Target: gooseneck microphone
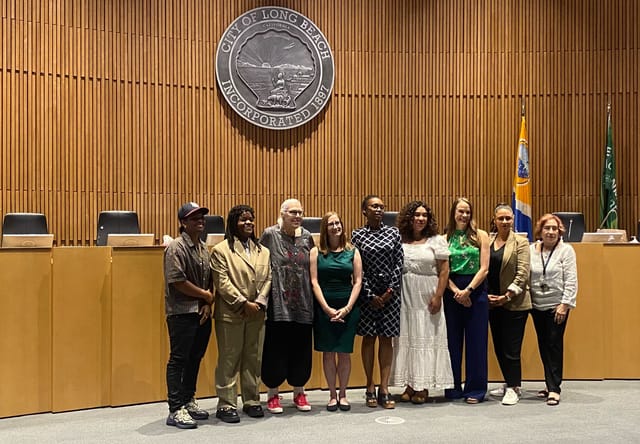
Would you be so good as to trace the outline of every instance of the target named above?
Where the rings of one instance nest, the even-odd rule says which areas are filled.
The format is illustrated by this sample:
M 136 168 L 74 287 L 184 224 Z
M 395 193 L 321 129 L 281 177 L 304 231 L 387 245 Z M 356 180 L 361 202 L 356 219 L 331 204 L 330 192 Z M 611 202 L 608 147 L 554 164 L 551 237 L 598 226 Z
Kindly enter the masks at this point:
M 571 230 L 573 221 L 572 217 L 569 221 L 569 224 L 567 236 L 567 241 L 571 241 Z

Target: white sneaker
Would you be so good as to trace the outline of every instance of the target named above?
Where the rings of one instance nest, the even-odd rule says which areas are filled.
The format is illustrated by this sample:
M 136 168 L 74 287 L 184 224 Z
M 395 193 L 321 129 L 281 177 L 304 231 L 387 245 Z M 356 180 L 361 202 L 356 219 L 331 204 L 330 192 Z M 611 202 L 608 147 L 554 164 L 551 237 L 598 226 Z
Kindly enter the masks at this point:
M 506 384 L 504 384 L 499 387 L 489 391 L 490 396 L 497 397 L 504 397 L 505 393 Z
M 503 405 L 513 405 L 517 404 L 519 400 L 519 395 L 517 391 L 512 388 L 507 388 L 503 397 L 502 402 Z

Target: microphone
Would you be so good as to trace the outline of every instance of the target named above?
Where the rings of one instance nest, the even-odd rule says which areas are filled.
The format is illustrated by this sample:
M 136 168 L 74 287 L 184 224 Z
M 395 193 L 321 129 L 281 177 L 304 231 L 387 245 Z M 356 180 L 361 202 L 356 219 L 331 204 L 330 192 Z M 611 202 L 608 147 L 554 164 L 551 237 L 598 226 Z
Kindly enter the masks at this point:
M 567 237 L 567 241 L 571 242 L 571 231 L 573 219 L 571 218 L 569 222 L 570 222 L 569 225 Z

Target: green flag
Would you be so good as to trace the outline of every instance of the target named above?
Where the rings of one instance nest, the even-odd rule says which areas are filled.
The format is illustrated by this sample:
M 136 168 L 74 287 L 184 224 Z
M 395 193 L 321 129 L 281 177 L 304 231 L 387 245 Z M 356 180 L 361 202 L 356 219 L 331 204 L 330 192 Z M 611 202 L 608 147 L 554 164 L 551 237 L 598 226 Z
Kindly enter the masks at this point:
M 618 208 L 617 197 L 616 168 L 613 138 L 613 132 L 611 122 L 611 110 L 609 104 L 607 112 L 607 129 L 606 146 L 603 165 L 601 183 L 600 208 L 600 224 L 599 228 L 607 228 L 618 229 Z

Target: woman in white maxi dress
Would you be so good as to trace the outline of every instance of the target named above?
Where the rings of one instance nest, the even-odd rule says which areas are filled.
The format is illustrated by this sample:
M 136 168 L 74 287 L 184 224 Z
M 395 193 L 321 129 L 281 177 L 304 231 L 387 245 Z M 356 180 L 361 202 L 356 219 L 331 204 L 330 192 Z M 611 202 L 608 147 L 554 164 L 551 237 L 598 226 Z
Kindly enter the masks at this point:
M 393 339 L 394 355 L 391 378 L 391 385 L 406 387 L 400 401 L 422 404 L 427 400 L 429 389 L 442 390 L 453 387 L 453 379 L 447 341 L 447 334 L 444 310 L 442 308 L 442 299 L 448 280 L 448 262 L 449 252 L 446 240 L 437 234 L 437 225 L 430 208 L 424 202 L 416 201 L 410 203 L 401 211 L 398 222 L 405 257 L 402 276 L 401 301 L 400 336 Z

